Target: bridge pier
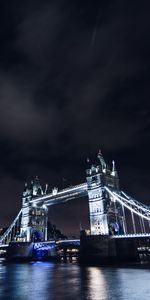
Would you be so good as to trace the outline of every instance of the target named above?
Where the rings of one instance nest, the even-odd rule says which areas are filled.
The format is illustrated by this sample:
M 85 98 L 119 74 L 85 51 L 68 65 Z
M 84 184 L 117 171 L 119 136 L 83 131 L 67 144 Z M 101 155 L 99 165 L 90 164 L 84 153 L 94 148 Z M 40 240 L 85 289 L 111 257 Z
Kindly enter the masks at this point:
M 82 234 L 80 241 L 80 262 L 90 264 L 90 263 L 101 264 L 118 264 L 131 263 L 150 262 L 150 235 L 146 237 L 146 236 L 135 235 L 127 236 L 123 236 L 119 237 L 102 235 L 88 235 Z

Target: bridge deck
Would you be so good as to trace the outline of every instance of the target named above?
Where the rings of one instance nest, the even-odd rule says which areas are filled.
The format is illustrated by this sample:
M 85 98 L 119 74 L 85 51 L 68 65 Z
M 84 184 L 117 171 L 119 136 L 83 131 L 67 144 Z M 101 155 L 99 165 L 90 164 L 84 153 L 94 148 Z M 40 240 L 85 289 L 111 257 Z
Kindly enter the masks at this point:
M 83 197 L 87 195 L 87 184 L 85 183 L 79 185 L 64 189 L 55 193 L 52 193 L 40 196 L 41 197 L 37 197 L 31 200 L 31 203 L 36 203 L 44 202 L 45 205 L 49 206 L 62 203 L 73 199 L 79 197 Z

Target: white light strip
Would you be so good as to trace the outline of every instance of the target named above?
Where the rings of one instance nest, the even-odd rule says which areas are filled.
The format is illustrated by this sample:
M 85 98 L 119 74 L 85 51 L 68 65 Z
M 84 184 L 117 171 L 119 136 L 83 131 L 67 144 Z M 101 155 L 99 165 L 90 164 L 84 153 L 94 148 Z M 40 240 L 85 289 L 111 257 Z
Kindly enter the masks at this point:
M 145 212 L 146 210 L 150 215 L 150 208 L 148 209 L 149 208 L 145 209 L 141 204 L 141 203 L 136 202 L 138 201 L 134 202 L 131 198 L 131 200 L 128 200 L 114 192 L 113 193 L 114 195 L 118 195 L 116 196 L 120 198 L 124 201 L 127 202 L 131 205 L 133 205 L 137 207 L 139 209 Z
M 74 239 L 76 240 L 70 239 L 72 240 L 66 240 L 56 241 L 56 243 L 66 243 L 69 242 L 67 243 L 74 242 L 80 242 L 80 240 L 78 239 Z
M 53 193 L 45 195 L 46 196 L 39 197 L 32 200 L 29 202 L 32 203 L 39 202 L 44 200 L 47 199 L 51 200 L 50 198 L 58 199 L 57 198 L 57 197 L 60 198 L 58 197 L 64 194 L 68 194 L 69 192 L 72 193 L 74 191 L 79 190 L 83 191 L 81 190 L 85 191 L 84 190 L 86 191 L 87 189 L 87 185 L 88 184 L 84 183 L 82 184 L 81 184 L 77 186 L 71 187 L 73 188 L 68 188 L 58 192 L 57 193 L 56 195 L 53 195 Z
M 133 205 L 139 206 L 140 204 L 140 210 L 141 208 L 144 209 L 146 211 L 150 212 L 150 208 L 146 205 L 142 204 L 144 203 L 139 202 L 131 197 L 128 196 L 125 192 L 121 191 L 122 194 L 129 200 L 130 200 L 131 203 L 131 201 L 135 204 Z
M 9 227 L 0 238 L 0 243 L 2 243 L 2 242 L 8 235 L 11 231 L 12 229 L 15 225 L 22 212 L 22 209 L 21 209 L 15 219 Z
M 150 221 L 150 216 L 148 217 L 141 213 L 136 211 L 135 209 L 131 207 L 127 204 L 124 202 L 125 201 L 130 203 L 128 200 L 124 199 L 124 201 L 123 201 L 120 199 L 119 199 L 118 195 L 114 193 L 110 190 L 109 189 L 109 188 L 105 186 L 106 191 L 120 203 L 125 206 L 125 207 L 131 211 L 132 211 L 139 216 L 144 218 L 149 221 Z
M 119 235 L 115 235 L 111 237 L 114 238 L 116 239 L 117 238 L 123 238 L 138 237 L 150 237 L 150 233 L 140 234 L 141 233 L 137 234 L 133 234 Z

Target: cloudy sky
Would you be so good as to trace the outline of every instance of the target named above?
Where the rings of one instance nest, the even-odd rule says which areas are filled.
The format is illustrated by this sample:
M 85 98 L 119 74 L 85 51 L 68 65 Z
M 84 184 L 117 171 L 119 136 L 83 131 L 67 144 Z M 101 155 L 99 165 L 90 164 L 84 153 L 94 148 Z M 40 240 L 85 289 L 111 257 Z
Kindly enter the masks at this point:
M 150 1 L 142 1 L 114 0 L 110 1 L 72 0 L 13 0 L 0 0 L 0 7 L 0 172 L 0 226 L 7 226 L 15 217 L 21 206 L 21 198 L 24 182 L 29 182 L 38 174 L 42 184 L 49 183 L 49 191 L 55 186 L 61 187 L 77 184 L 85 181 L 86 156 L 94 159 L 100 147 L 106 160 L 110 163 L 115 159 L 120 177 L 120 182 L 123 189 L 145 203 L 150 204 L 150 37 Z M 88 199 L 78 199 L 70 203 L 50 208 L 50 218 L 64 233 L 78 233 L 80 220 L 84 227 L 88 227 Z

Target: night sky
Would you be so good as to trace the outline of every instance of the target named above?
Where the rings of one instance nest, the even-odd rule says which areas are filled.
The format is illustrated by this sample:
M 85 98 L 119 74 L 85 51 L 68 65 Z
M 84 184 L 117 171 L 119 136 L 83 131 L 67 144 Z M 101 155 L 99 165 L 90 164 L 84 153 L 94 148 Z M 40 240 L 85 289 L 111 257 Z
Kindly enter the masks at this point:
M 85 178 L 86 158 L 89 157 L 94 160 L 100 148 L 106 161 L 111 165 L 111 160 L 115 159 L 122 189 L 139 200 L 150 205 L 150 16 L 150 1 L 112 0 L 97 0 L 46 0 L 0 0 L 0 196 L 0 226 L 8 226 L 21 208 L 21 195 L 26 181 L 30 182 L 38 174 L 42 185 L 49 184 L 49 192 L 55 186 L 60 188 L 84 182 Z M 88 225 L 88 199 L 77 199 L 67 204 L 56 206 L 49 209 L 50 221 L 65 233 L 78 234 L 80 220 L 85 229 Z

